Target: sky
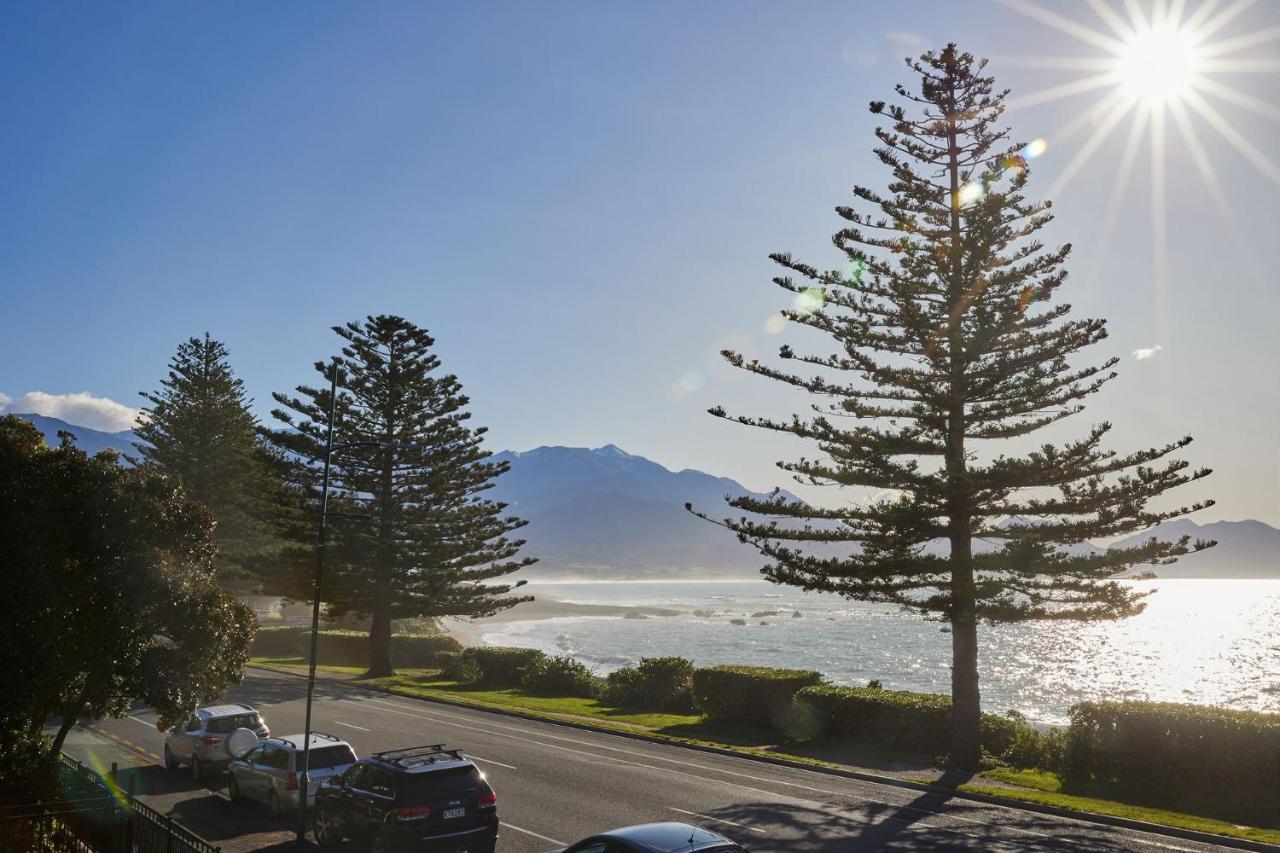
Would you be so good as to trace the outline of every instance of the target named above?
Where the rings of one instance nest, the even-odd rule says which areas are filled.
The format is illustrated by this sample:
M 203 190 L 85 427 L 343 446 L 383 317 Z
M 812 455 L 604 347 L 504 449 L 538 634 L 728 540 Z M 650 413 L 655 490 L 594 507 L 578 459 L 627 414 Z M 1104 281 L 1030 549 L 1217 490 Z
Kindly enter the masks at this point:
M 1095 145 L 1106 87 L 1049 99 L 1094 71 L 1037 67 L 1047 57 L 1100 57 L 1109 21 L 1085 4 L 1048 4 L 1064 20 L 1048 21 L 1020 0 L 965 3 L 282 3 L 7 3 L 0 11 L 0 108 L 5 116 L 0 176 L 0 407 L 51 414 L 101 429 L 126 426 L 142 389 L 155 389 L 178 342 L 206 331 L 225 342 L 261 417 L 269 418 L 270 394 L 312 380 L 311 365 L 337 351 L 333 325 L 379 313 L 397 313 L 432 331 L 446 368 L 460 377 L 494 449 L 615 444 L 675 469 L 694 467 L 761 489 L 790 484 L 773 463 L 808 451 L 795 439 L 752 431 L 705 414 L 715 403 L 742 414 L 783 415 L 806 409 L 803 395 L 725 367 L 715 354 L 727 346 L 755 356 L 822 341 L 768 321 L 791 300 L 773 284 L 769 252 L 788 251 L 824 269 L 840 262 L 829 240 L 855 183 L 884 188 L 867 103 L 911 81 L 900 58 L 951 41 L 982 57 L 1014 101 L 1006 116 L 1016 139 L 1048 143 L 1032 164 L 1032 195 L 1053 191 L 1056 217 L 1046 239 L 1075 245 L 1063 294 L 1080 315 L 1107 317 L 1111 333 L 1094 357 L 1120 356 L 1120 376 L 1050 438 L 1071 438 L 1102 419 L 1115 423 L 1113 447 L 1132 450 L 1193 434 L 1187 458 L 1216 472 L 1175 497 L 1218 501 L 1198 521 L 1252 517 L 1280 525 L 1280 291 L 1275 270 L 1280 5 L 1235 3 L 1215 32 L 1239 67 L 1214 78 L 1232 88 L 1204 95 L 1226 130 L 1197 117 L 1192 143 L 1170 123 L 1160 171 L 1146 130 L 1127 157 L 1128 114 Z

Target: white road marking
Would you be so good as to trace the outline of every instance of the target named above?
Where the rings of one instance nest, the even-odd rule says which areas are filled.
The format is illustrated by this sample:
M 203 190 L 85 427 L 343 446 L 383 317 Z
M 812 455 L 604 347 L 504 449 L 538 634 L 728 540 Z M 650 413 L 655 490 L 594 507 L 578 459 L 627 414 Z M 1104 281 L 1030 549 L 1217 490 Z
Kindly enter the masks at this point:
M 508 764 L 490 759 L 483 758 L 468 751 L 464 750 L 464 755 L 468 758 L 485 763 L 492 764 L 517 771 L 518 768 Z
M 349 727 L 355 729 L 366 732 L 370 732 L 371 729 L 361 726 L 338 720 L 333 720 L 336 724 Z
M 698 813 L 674 807 L 668 807 L 670 810 L 689 815 L 706 820 L 729 825 L 766 835 L 768 834 L 763 830 L 743 824 Z
M 136 722 L 140 723 L 153 729 L 157 728 L 155 724 L 151 722 L 144 720 L 132 715 L 128 715 L 128 718 Z
M 511 829 L 526 834 L 555 845 L 562 846 L 567 846 L 568 842 L 555 839 L 512 824 L 504 820 L 500 826 L 505 829 Z

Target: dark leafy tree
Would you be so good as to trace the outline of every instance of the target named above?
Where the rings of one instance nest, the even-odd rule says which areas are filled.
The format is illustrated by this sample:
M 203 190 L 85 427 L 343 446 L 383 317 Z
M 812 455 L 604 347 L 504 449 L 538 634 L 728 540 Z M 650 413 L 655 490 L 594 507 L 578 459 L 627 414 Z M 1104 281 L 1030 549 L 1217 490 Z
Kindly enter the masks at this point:
M 271 522 L 270 508 L 276 486 L 267 449 L 258 436 L 259 425 L 249 408 L 242 381 L 233 374 L 226 345 L 205 334 L 203 338 L 194 337 L 180 344 L 158 391 L 141 394 L 150 404 L 134 432 L 141 441 L 135 445 L 141 465 L 175 477 L 184 484 L 187 495 L 210 509 L 217 523 L 215 537 L 219 580 L 227 582 L 250 580 L 263 573 L 279 549 Z
M 153 471 L 121 467 L 113 450 L 88 457 L 69 443 L 67 432 L 60 448 L 47 448 L 40 433 L 28 422 L 11 415 L 0 419 L 0 569 L 0 646 L 5 650 L 0 659 L 0 757 L 25 750 L 52 714 L 63 720 L 51 746 L 55 753 L 77 719 L 123 715 L 137 698 L 156 708 L 161 728 L 177 722 L 200 703 L 216 699 L 241 676 L 255 625 L 253 611 L 215 583 L 213 525 L 209 512 L 186 496 L 179 482 Z
M 853 190 L 863 209 L 836 208 L 846 223 L 833 240 L 845 257 L 843 269 L 825 272 L 780 253 L 771 258 L 787 270 L 773 281 L 797 297 L 787 319 L 831 338 L 833 350 L 805 355 L 783 346 L 779 357 L 801 369 L 772 366 L 725 351 L 729 364 L 804 390 L 814 398 L 813 415 L 785 420 L 731 416 L 717 406 L 711 414 L 812 441 L 822 456 L 778 463 L 803 484 L 862 487 L 890 496 L 866 505 L 825 508 L 783 499 L 731 498 L 730 506 L 752 514 L 720 521 L 770 560 L 762 571 L 772 581 L 900 606 L 949 623 L 952 640 L 953 762 L 971 768 L 978 762 L 979 696 L 977 627 L 980 622 L 1117 619 L 1141 611 L 1143 595 L 1114 577 L 1134 565 L 1166 563 L 1212 542 L 1157 542 L 1102 552 L 1069 546 L 1146 529 L 1160 521 L 1210 505 L 1209 501 L 1162 510 L 1147 508 L 1151 498 L 1210 473 L 1167 458 L 1191 438 L 1123 455 L 1103 447 L 1110 423 L 1095 424 L 1074 442 L 1036 446 L 1024 438 L 1083 410 L 1082 401 L 1114 376 L 1115 359 L 1078 367 L 1070 359 L 1107 336 L 1103 319 L 1071 319 L 1069 305 L 1056 301 L 1070 246 L 1047 250 L 1034 235 L 1050 221 L 1049 204 L 1026 199 L 1029 164 L 999 124 L 1006 92 L 997 91 L 982 62 L 950 46 L 907 63 L 921 81 L 917 92 L 898 85 L 899 105 L 871 104 L 872 112 L 886 117 L 875 153 L 892 174 L 887 195 L 859 185 Z
M 482 447 L 484 427 L 469 428 L 468 401 L 456 376 L 439 372 L 441 361 L 431 350 L 434 341 L 425 331 L 397 316 L 379 316 L 333 328 L 344 342 L 337 363 L 340 377 L 330 483 L 331 539 L 326 551 L 322 597 L 331 615 L 354 614 L 371 616 L 369 673 L 389 675 L 391 620 L 404 617 L 487 616 L 530 599 L 510 594 L 520 583 L 498 581 L 535 560 L 516 556 L 524 542 L 509 536 L 526 522 L 503 514 L 505 504 L 485 499 L 482 495 L 507 468 Z M 291 462 L 292 480 L 305 512 L 294 515 L 293 536 L 302 544 L 313 540 L 330 397 L 331 364 L 315 364 L 323 380 L 317 387 L 299 386 L 295 395 L 274 394 L 279 407 L 272 413 L 285 427 L 270 433 L 270 439 Z M 305 550 L 297 553 L 295 589 L 310 597 L 311 557 Z

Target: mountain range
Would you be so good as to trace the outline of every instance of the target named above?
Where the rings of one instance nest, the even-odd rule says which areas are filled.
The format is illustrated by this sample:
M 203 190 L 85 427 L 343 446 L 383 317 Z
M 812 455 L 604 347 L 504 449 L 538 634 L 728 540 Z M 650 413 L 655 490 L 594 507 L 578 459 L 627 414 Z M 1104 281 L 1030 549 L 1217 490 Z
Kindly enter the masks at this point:
M 762 559 L 754 549 L 740 543 L 728 531 L 694 517 L 683 508 L 686 501 L 714 516 L 726 513 L 725 495 L 755 494 L 734 480 L 691 469 L 675 471 L 609 444 L 595 449 L 546 446 L 523 452 L 502 451 L 494 459 L 509 462 L 510 469 L 487 495 L 510 504 L 509 510 L 530 523 L 517 534 L 528 541 L 525 552 L 541 559 L 529 573 L 539 578 L 568 577 L 616 578 L 723 577 L 751 577 L 757 574 Z M 1114 543 L 1110 547 L 1137 543 L 1151 537 L 1175 539 L 1182 535 L 1218 541 L 1218 547 L 1154 569 L 1160 577 L 1241 578 L 1280 578 L 1280 530 L 1257 520 L 1221 521 L 1202 524 L 1181 517 Z M 132 432 L 102 432 L 41 415 L 23 414 L 55 445 L 59 430 L 74 432 L 77 445 L 91 454 L 105 448 L 132 451 Z M 1084 543 L 1071 549 L 1080 553 L 1101 550 L 1106 546 Z

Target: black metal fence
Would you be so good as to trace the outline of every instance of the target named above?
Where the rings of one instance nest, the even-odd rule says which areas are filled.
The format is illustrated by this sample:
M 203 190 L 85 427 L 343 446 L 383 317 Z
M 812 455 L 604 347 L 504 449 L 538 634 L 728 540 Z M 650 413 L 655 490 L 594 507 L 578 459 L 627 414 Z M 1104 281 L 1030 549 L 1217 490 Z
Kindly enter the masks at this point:
M 218 848 L 121 790 L 112 777 L 105 778 L 66 755 L 60 757 L 60 795 L 37 802 L 0 807 L 0 851 L 18 850 L 57 853 L 64 851 L 107 853 L 218 853 Z

